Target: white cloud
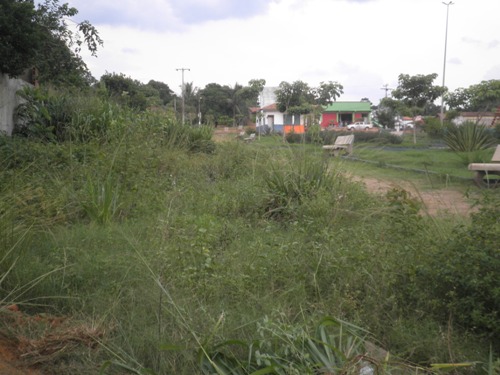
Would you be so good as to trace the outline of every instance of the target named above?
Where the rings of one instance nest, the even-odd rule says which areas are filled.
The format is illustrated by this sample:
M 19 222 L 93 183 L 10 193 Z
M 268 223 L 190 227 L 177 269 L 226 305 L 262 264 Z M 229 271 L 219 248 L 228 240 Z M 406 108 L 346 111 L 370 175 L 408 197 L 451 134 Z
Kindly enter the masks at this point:
M 214 20 L 220 20 L 233 18 L 240 19 L 248 18 L 265 12 L 269 3 L 277 0 L 147 0 L 69 0 L 69 4 L 79 10 L 79 19 L 90 19 L 94 25 L 111 25 L 119 27 L 127 26 L 143 30 L 174 31 L 183 31 L 186 26 Z
M 123 73 L 144 82 L 153 79 L 164 82 L 177 92 L 182 77 L 176 69 L 181 67 L 190 68 L 185 73 L 185 80 L 201 88 L 212 82 L 230 85 L 237 83 L 247 84 L 250 79 L 264 78 L 269 86 L 276 86 L 282 81 L 303 80 L 316 87 L 321 81 L 337 81 L 344 86 L 344 94 L 339 100 L 358 100 L 362 97 L 367 97 L 376 103 L 385 95 L 383 84 L 395 89 L 399 74 L 439 74 L 436 84 L 440 84 L 443 65 L 446 7 L 434 0 L 374 0 L 366 1 L 344 0 L 266 0 L 251 2 L 244 0 L 183 0 L 173 1 L 147 0 L 141 3 L 142 12 L 129 0 L 119 2 L 123 8 L 115 15 L 106 12 L 117 7 L 109 0 L 106 6 L 99 5 L 95 0 L 73 0 L 81 16 L 97 26 L 105 43 L 97 59 L 85 58 L 94 75 L 99 78 L 105 71 Z M 500 2 L 488 0 L 458 0 L 450 7 L 447 52 L 446 85 L 452 90 L 480 82 L 486 76 L 499 79 L 497 49 L 500 42 L 493 37 L 500 35 L 500 26 L 496 16 L 500 11 Z M 200 18 L 177 15 L 182 6 L 205 10 L 206 16 Z M 173 30 L 162 29 L 156 24 L 163 17 L 176 25 Z M 93 4 L 93 10 L 88 14 L 78 4 Z M 154 27 L 144 27 L 143 23 L 149 16 Z M 108 18 L 108 22 L 95 21 L 91 15 L 99 15 L 99 20 Z M 234 7 L 244 4 L 255 4 L 238 10 Z M 122 16 L 119 27 L 112 23 Z

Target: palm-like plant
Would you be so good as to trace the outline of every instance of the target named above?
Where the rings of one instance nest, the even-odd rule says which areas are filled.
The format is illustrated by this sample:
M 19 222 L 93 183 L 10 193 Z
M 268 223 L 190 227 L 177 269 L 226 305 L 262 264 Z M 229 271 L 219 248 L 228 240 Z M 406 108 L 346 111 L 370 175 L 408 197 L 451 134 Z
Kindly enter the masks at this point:
M 265 320 L 258 330 L 262 339 L 249 342 L 237 340 L 226 341 L 215 346 L 209 350 L 199 351 L 200 366 L 203 373 L 222 375 L 228 374 L 237 375 L 249 375 L 274 374 L 278 375 L 293 374 L 327 374 L 331 375 L 344 374 L 388 374 L 395 370 L 411 372 L 412 367 L 401 363 L 390 364 L 387 357 L 380 361 L 372 358 L 366 353 L 368 332 L 354 325 L 335 318 L 325 317 L 319 322 L 313 335 L 309 334 L 305 329 L 283 324 L 278 324 Z M 420 369 L 422 374 L 427 372 Z
M 446 144 L 452 151 L 459 152 L 470 152 L 487 149 L 493 144 L 493 140 L 485 126 L 476 124 L 472 122 L 466 122 L 459 126 L 450 126 L 447 130 L 444 140 Z
M 489 134 L 488 130 L 485 126 L 476 124 L 472 122 L 466 122 L 458 127 L 454 125 L 449 127 L 444 137 L 444 141 L 449 148 L 460 156 L 465 164 L 484 161 L 484 151 L 493 145 L 494 141 L 493 137 Z

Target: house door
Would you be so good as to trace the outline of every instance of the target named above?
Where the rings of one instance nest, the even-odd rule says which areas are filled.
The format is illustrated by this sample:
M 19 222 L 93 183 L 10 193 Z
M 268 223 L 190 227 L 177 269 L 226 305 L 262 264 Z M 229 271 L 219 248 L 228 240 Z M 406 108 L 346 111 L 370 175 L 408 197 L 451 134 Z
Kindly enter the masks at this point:
M 268 115 L 267 118 L 267 125 L 269 126 L 270 130 L 273 130 L 274 124 L 274 115 Z
M 340 116 L 340 122 L 345 126 L 353 122 L 353 117 L 352 113 L 341 113 Z

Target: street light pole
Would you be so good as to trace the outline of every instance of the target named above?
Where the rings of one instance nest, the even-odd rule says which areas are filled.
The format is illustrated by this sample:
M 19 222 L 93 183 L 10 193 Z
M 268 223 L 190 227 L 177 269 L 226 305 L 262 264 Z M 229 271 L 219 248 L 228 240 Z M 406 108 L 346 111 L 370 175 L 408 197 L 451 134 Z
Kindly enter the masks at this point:
M 201 104 L 202 96 L 199 96 L 199 100 L 198 113 L 198 124 L 200 127 L 201 123 Z
M 184 85 L 184 71 L 190 71 L 190 69 L 188 68 L 179 68 L 175 70 L 177 71 L 181 71 L 182 73 L 182 84 L 181 88 L 182 104 L 182 125 L 186 124 L 185 123 L 185 99 L 184 90 L 185 92 Z
M 446 64 L 447 48 L 448 26 L 449 6 L 455 4 L 451 1 L 447 2 L 449 3 L 443 2 L 442 3 L 447 6 L 446 19 L 445 38 L 444 57 L 443 68 L 443 72 L 442 87 L 443 91 L 441 99 L 441 116 L 440 114 L 441 122 L 441 126 L 443 126 L 444 114 L 444 94 L 445 82 Z

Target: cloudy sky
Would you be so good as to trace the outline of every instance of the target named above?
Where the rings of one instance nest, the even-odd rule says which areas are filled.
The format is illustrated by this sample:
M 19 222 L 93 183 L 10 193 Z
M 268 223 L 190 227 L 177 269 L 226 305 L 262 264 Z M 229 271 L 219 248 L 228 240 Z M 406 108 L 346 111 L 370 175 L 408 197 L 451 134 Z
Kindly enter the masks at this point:
M 435 84 L 442 85 L 447 6 L 439 0 L 64 0 L 79 10 L 76 21 L 89 20 L 99 31 L 104 43 L 96 58 L 84 54 L 84 59 L 96 78 L 105 73 L 121 73 L 145 83 L 152 79 L 168 84 L 178 94 L 182 80 L 181 68 L 191 69 L 184 71 L 184 80 L 201 89 L 211 82 L 233 86 L 236 82 L 245 85 L 252 79 L 266 79 L 266 86 L 276 86 L 283 81 L 291 82 L 301 80 L 314 87 L 323 81 L 335 81 L 344 85 L 344 93 L 338 100 L 359 100 L 366 96 L 376 105 L 385 95 L 384 86 L 396 88 L 399 74 L 438 74 Z M 488 79 L 500 79 L 500 0 L 455 0 L 449 7 L 449 17 L 445 84 L 452 90 L 472 85 Z

